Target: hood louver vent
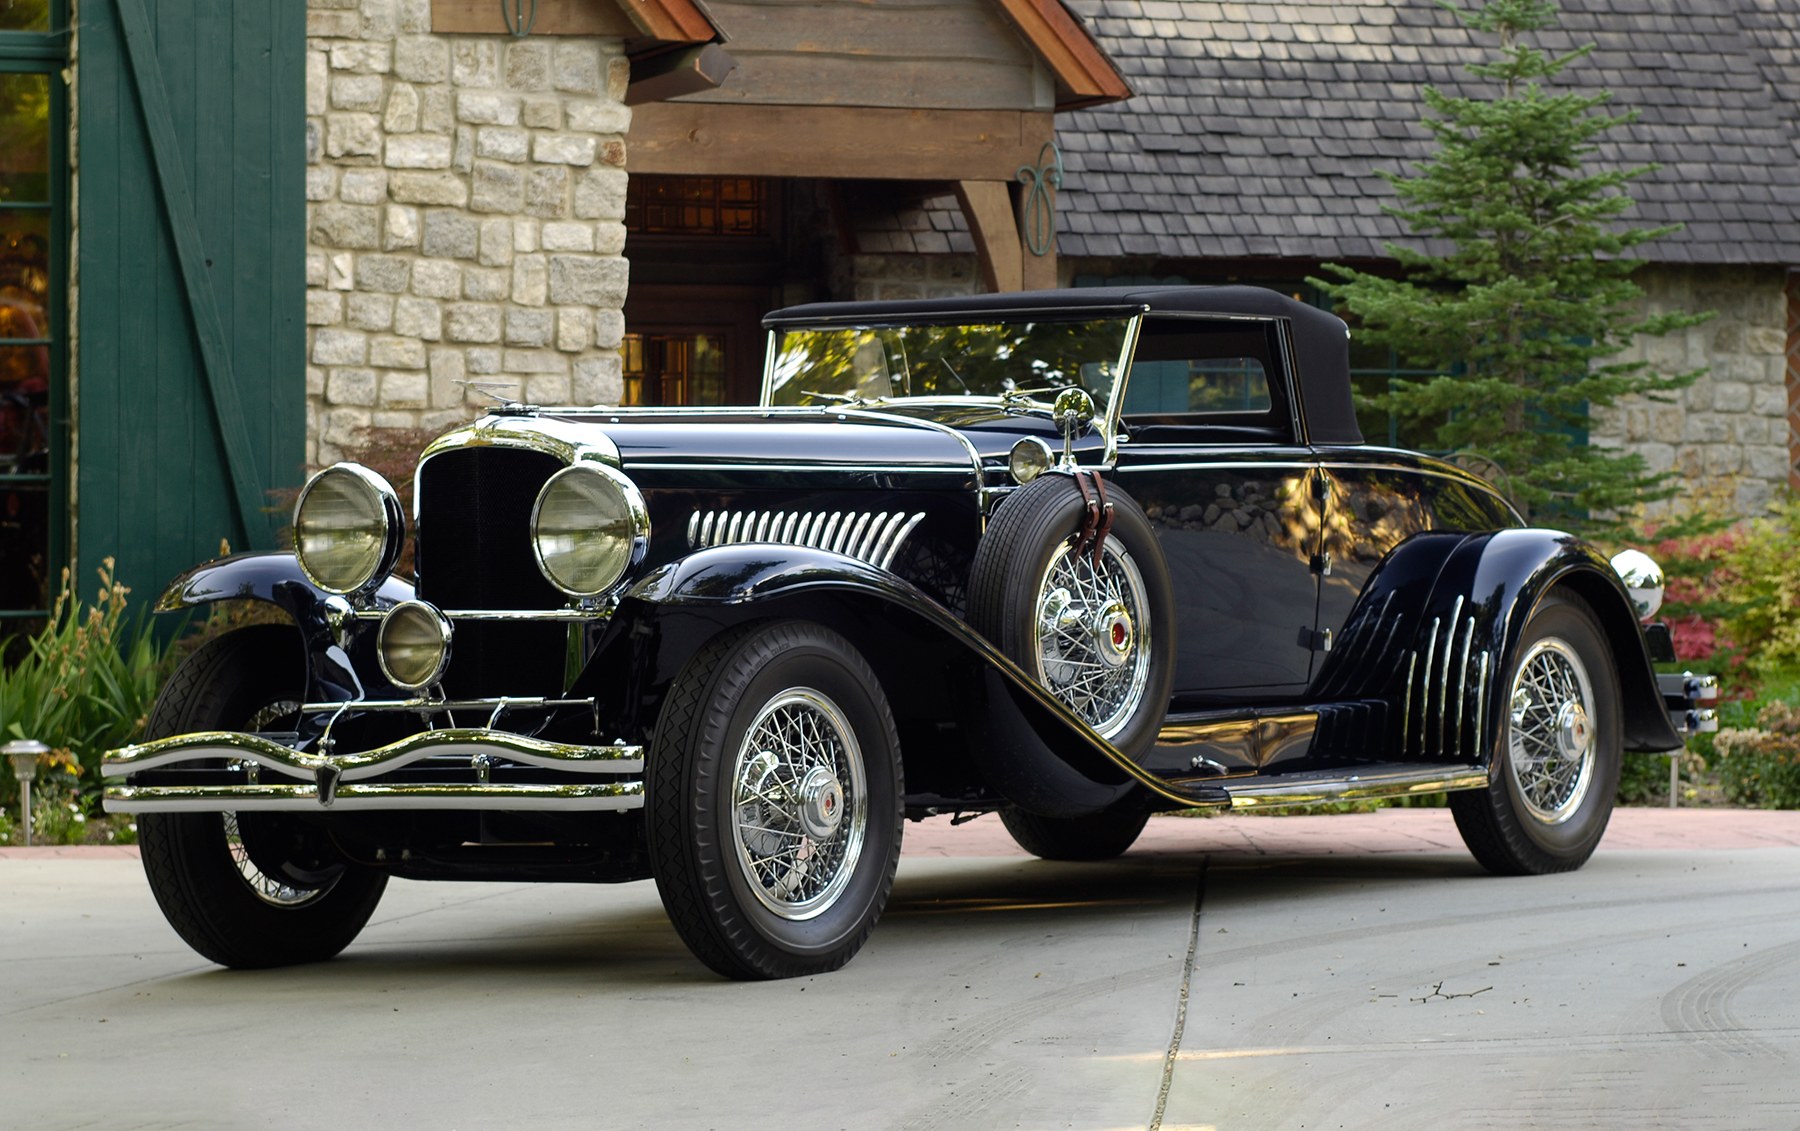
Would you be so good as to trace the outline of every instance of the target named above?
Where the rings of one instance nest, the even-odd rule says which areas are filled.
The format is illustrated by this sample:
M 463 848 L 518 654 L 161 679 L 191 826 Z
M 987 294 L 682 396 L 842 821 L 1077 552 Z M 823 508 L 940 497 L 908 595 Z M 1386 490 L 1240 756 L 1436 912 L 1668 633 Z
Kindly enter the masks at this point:
M 695 511 L 687 524 L 688 544 L 693 549 L 733 544 L 764 542 L 813 547 L 853 557 L 886 570 L 906 538 L 923 519 L 925 513 L 833 511 L 829 512 L 718 511 Z

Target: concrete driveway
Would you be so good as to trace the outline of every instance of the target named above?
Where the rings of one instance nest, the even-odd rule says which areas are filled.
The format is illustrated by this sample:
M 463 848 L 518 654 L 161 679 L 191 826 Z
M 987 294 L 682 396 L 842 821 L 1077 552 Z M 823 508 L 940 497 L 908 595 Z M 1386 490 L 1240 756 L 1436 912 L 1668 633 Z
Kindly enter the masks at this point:
M 1596 859 L 1575 875 L 1501 880 L 1478 872 L 1442 812 L 1406 810 L 1351 817 L 1157 819 L 1134 853 L 1105 865 L 1052 865 L 1016 855 L 990 818 L 960 829 L 912 825 L 894 899 L 871 943 L 842 973 L 748 986 L 715 979 L 685 953 L 648 883 L 601 888 L 396 882 L 364 936 L 334 963 L 282 971 L 229 973 L 197 960 L 161 921 L 134 858 L 122 850 L 0 851 L 0 1128 L 592 1127 L 797 1128 L 1800 1127 L 1800 814 L 1622 811 Z

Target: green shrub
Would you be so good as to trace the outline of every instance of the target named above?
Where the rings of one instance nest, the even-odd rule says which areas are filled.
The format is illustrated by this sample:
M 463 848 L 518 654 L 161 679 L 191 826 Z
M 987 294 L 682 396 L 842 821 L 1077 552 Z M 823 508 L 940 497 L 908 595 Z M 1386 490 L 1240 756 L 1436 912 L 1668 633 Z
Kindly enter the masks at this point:
M 1617 805 L 1667 805 L 1669 760 L 1663 755 L 1628 754 L 1623 756 L 1619 786 L 1615 799 Z
M 1759 673 L 1800 666 L 1800 568 L 1800 498 L 1788 496 L 1770 517 L 1755 520 L 1740 530 L 1718 562 L 1719 589 L 1729 604 L 1722 621 L 1724 632 L 1743 652 L 1746 663 Z
M 1719 775 L 1726 799 L 1735 804 L 1753 807 L 1785 809 L 1800 808 L 1800 710 L 1780 699 L 1766 704 L 1757 715 L 1758 727 L 1721 729 L 1715 736 L 1713 765 Z
M 84 608 L 64 573 L 63 588 L 44 627 L 30 641 L 18 664 L 0 673 L 0 740 L 35 739 L 50 747 L 38 781 L 53 782 L 58 767 L 71 769 L 89 799 L 76 798 L 80 816 L 99 789 L 98 763 L 104 751 L 129 743 L 140 734 L 174 658 L 171 644 L 151 628 L 146 606 L 128 614 L 128 588 L 115 581 L 113 558 L 107 558 L 99 572 L 100 584 L 95 603 Z M 17 805 L 17 786 L 10 773 L 0 775 L 0 804 Z

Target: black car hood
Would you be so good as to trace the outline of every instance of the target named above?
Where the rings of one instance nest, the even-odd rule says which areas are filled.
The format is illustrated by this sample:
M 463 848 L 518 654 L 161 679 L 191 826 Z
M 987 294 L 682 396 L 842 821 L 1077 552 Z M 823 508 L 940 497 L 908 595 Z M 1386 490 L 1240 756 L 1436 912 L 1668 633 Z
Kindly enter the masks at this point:
M 559 412 L 553 418 L 601 428 L 618 448 L 624 469 L 648 465 L 781 465 L 797 467 L 973 467 L 977 454 L 984 463 L 1002 461 L 1019 438 L 1035 434 L 1060 451 L 1061 439 L 1050 421 L 1040 416 L 1006 412 L 994 405 L 923 402 L 878 408 L 766 409 L 754 408 L 658 412 L 654 410 Z M 1077 449 L 1098 449 L 1100 437 L 1090 434 Z

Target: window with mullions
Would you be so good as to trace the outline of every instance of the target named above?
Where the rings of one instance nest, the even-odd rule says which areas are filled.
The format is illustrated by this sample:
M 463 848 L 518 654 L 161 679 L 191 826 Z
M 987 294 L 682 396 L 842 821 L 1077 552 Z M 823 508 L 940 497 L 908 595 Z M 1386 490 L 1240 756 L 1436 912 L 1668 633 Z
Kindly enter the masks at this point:
M 64 552 L 67 489 L 63 432 L 65 350 L 66 144 L 66 95 L 58 73 L 66 62 L 66 4 L 49 0 L 0 0 L 0 637 L 33 627 L 47 614 Z
M 628 184 L 625 222 L 628 232 L 661 235 L 764 237 L 771 233 L 768 182 L 756 178 L 676 176 L 642 174 L 631 177 Z

